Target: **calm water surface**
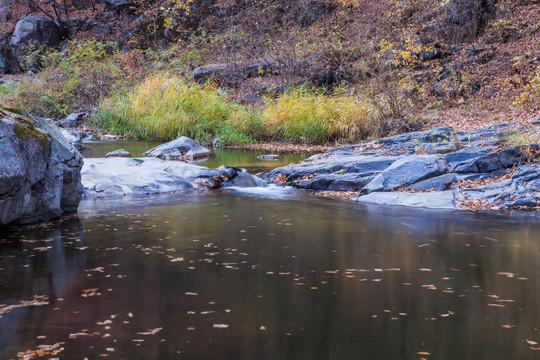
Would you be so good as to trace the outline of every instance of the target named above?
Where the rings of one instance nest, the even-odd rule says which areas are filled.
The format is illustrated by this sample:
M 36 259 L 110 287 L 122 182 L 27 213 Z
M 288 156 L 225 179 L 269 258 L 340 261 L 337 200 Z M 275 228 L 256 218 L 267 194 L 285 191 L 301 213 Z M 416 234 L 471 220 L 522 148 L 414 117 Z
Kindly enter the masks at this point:
M 78 215 L 35 226 L 0 231 L 0 359 L 270 359 L 536 359 L 540 357 L 540 221 L 536 214 L 481 214 L 364 206 L 352 202 L 317 198 L 292 190 L 248 189 L 81 201 Z
M 253 173 L 268 171 L 272 168 L 289 164 L 292 162 L 297 162 L 314 154 L 311 152 L 273 152 L 261 151 L 222 149 L 211 149 L 214 153 L 210 158 L 195 162 L 199 165 L 211 168 L 215 168 L 224 165 L 234 165 L 239 167 L 246 168 Z M 162 143 L 159 142 L 136 141 L 128 140 L 130 141 L 102 141 L 85 143 L 82 152 L 84 157 L 89 158 L 104 157 L 107 153 L 122 148 L 131 153 L 133 157 L 142 157 L 144 152 Z M 279 154 L 281 159 L 274 161 L 266 161 L 257 159 L 257 156 L 270 153 Z

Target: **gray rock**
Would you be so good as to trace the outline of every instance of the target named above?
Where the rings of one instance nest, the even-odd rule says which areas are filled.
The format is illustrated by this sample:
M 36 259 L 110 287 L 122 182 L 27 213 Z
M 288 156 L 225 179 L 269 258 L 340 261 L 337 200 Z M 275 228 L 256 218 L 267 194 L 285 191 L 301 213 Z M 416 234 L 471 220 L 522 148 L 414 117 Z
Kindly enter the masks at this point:
M 224 186 L 266 186 L 265 182 L 241 169 L 225 166 L 215 169 L 211 169 L 183 162 L 162 160 L 155 158 L 90 158 L 85 160 L 82 172 L 82 183 L 84 187 L 84 197 L 118 196 L 130 194 L 149 194 L 173 192 L 194 189 L 212 189 Z
M 81 197 L 82 189 L 80 181 L 80 169 L 82 165 L 82 157 L 78 152 L 60 133 L 54 124 L 48 119 L 35 118 L 29 119 L 2 109 L 5 118 L 0 120 L 0 225 L 6 225 L 12 223 L 27 223 L 46 220 L 59 216 L 63 213 L 76 210 Z M 35 127 L 32 122 L 37 126 L 40 130 Z
M 10 9 L 10 7 L 7 3 L 5 6 L 1 6 L 0 9 L 0 22 L 4 22 L 8 21 L 9 17 Z M 5 5 L 5 1 L 0 3 L 4 3 Z
M 0 40 L 0 73 L 4 74 L 9 73 L 15 73 L 20 72 L 20 65 L 9 43 L 9 38 L 5 37 Z
M 433 60 L 440 58 L 442 54 L 442 52 L 440 48 L 432 48 L 434 49 L 423 51 L 422 50 L 419 54 L 419 56 L 422 61 Z
M 17 23 L 10 41 L 11 46 L 18 47 L 24 47 L 30 42 L 35 42 L 52 47 L 56 46 L 67 37 L 67 32 L 66 28 L 57 25 L 52 19 L 36 15 L 24 15 Z
M 292 182 L 294 187 L 318 191 L 324 191 L 328 190 L 333 191 L 358 191 L 371 181 L 375 177 L 371 171 L 367 173 L 325 174 L 305 179 L 298 179 Z
M 333 191 L 358 191 L 361 189 L 375 178 L 375 175 L 349 174 L 341 176 L 333 181 L 328 188 L 328 190 Z
M 114 157 L 131 157 L 131 154 L 127 151 L 121 148 L 112 152 L 107 153 L 105 156 L 105 158 Z
M 456 174 L 452 174 L 448 173 L 450 174 L 446 174 L 417 182 L 417 183 L 410 185 L 410 188 L 414 189 L 423 190 L 429 190 L 440 191 L 449 190 L 450 186 L 458 181 L 458 177 Z
M 67 116 L 64 120 L 60 121 L 59 126 L 66 129 L 71 128 L 76 128 L 77 126 L 78 121 L 80 120 L 84 117 L 84 113 L 72 113 Z
M 97 24 L 93 26 L 92 26 L 90 30 L 91 33 L 95 35 L 105 35 L 111 33 L 112 28 L 111 27 L 110 25 L 104 24 Z
M 515 148 L 508 148 L 498 152 L 494 152 L 492 147 L 484 147 L 482 148 L 468 148 L 445 156 L 445 157 L 449 164 L 451 170 L 460 173 L 478 172 L 483 173 L 503 169 L 507 167 L 519 164 L 521 161 L 521 157 Z
M 263 155 L 260 155 L 256 157 L 261 160 L 272 161 L 281 159 L 281 156 L 277 154 L 267 154 Z
M 455 171 L 456 168 L 466 166 L 464 165 L 468 164 L 475 161 L 474 160 L 484 156 L 494 150 L 490 147 L 483 147 L 481 148 L 466 148 L 450 154 L 445 154 L 444 157 L 448 164 L 450 171 Z M 478 171 L 477 167 L 474 167 L 475 171 Z
M 184 136 L 182 136 L 170 142 L 163 144 L 151 149 L 144 153 L 144 156 L 149 157 L 155 157 L 166 160 L 192 160 L 200 158 L 209 157 L 213 152 L 202 146 L 194 140 Z
M 399 158 L 397 156 L 381 155 L 366 155 L 355 152 L 349 152 L 347 156 L 339 152 L 330 153 L 325 157 L 320 157 L 316 156 L 311 158 L 300 164 L 276 168 L 266 175 L 270 179 L 274 178 L 279 174 L 283 174 L 291 181 L 312 174 L 329 174 L 342 172 L 342 174 L 349 173 L 358 173 L 364 176 L 368 176 L 384 170 Z
M 198 82 L 202 82 L 214 79 L 219 79 L 227 73 L 228 69 L 227 65 L 215 64 L 207 65 L 195 68 L 193 71 L 193 76 L 194 80 Z
M 119 136 L 110 134 L 106 134 L 99 137 L 99 139 L 103 141 L 110 141 L 119 139 Z
M 446 162 L 443 157 L 431 155 L 410 155 L 402 158 L 396 161 L 374 179 L 361 190 L 362 195 L 378 191 L 388 191 L 396 188 L 400 186 L 407 186 L 426 179 L 444 174 L 448 172 L 448 168 Z
M 396 205 L 414 207 L 441 209 L 449 209 L 454 210 L 459 209 L 455 200 L 455 195 L 453 191 L 441 191 L 443 192 L 419 193 L 387 192 L 374 192 L 356 199 L 359 203 L 372 203 L 384 205 Z

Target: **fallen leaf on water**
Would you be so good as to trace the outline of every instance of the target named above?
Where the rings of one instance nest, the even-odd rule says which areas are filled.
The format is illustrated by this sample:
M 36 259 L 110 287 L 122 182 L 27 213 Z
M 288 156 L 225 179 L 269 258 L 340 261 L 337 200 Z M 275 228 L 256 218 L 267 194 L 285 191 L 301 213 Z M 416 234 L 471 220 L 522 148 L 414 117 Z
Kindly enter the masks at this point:
M 502 327 L 505 328 L 512 328 L 512 326 L 507 324 L 503 324 Z
M 213 328 L 217 328 L 224 329 L 222 328 L 227 328 L 230 326 L 227 324 L 213 324 Z
M 150 329 L 145 332 L 137 332 L 137 334 L 142 335 L 154 335 L 161 331 L 162 329 L 160 326 L 159 328 L 151 329 Z
M 427 356 L 432 355 L 428 352 L 417 352 L 418 355 L 423 355 Z
M 515 277 L 515 274 L 510 272 L 498 272 L 499 275 L 503 275 L 508 277 L 511 278 Z
M 191 292 L 186 292 L 185 295 L 192 296 L 197 296 L 198 294 L 199 293 Z

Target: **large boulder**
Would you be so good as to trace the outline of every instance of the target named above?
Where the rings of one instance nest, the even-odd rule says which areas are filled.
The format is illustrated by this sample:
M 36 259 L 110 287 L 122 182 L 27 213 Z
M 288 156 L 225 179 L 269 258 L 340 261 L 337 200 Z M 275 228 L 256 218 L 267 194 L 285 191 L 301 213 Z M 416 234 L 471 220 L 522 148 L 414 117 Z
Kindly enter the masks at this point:
M 11 46 L 16 47 L 24 47 L 29 43 L 38 42 L 43 45 L 54 47 L 60 44 L 67 36 L 67 28 L 56 24 L 55 21 L 49 18 L 36 15 L 25 15 L 17 23 L 10 42 Z
M 165 160 L 179 160 L 188 161 L 210 156 L 213 152 L 202 146 L 196 141 L 190 138 L 182 136 L 172 141 L 161 145 L 160 145 L 149 150 L 144 153 L 144 156 L 149 157 L 156 157 Z
M 65 212 L 76 211 L 81 198 L 82 190 L 80 179 L 80 171 L 82 164 L 82 156 L 60 133 L 54 124 L 48 119 L 34 118 L 30 119 L 1 107 L 0 132 L 0 225 L 6 225 L 12 223 L 27 223 L 48 220 L 59 216 Z
M 446 6 L 446 17 L 444 23 L 447 35 L 452 42 L 460 42 L 464 40 L 471 40 L 475 38 L 483 27 L 494 17 L 496 9 L 496 0 L 450 0 Z

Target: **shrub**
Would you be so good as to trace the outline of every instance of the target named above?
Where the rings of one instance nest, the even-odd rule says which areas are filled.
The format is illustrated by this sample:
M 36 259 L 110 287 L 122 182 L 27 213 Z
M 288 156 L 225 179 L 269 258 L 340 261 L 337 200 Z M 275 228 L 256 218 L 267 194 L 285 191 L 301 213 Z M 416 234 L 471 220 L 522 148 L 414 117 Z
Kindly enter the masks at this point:
M 92 41 L 80 44 L 71 42 L 66 53 L 62 52 L 52 52 L 39 61 L 45 69 L 36 77 L 23 77 L 12 89 L 10 96 L 5 96 L 8 103 L 29 112 L 40 115 L 51 116 L 58 116 L 77 109 L 84 108 L 89 109 L 96 105 L 102 99 L 108 95 L 111 91 L 125 80 L 125 74 L 120 63 L 116 62 L 113 56 L 116 52 L 115 44 L 105 44 Z

